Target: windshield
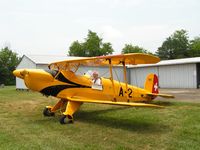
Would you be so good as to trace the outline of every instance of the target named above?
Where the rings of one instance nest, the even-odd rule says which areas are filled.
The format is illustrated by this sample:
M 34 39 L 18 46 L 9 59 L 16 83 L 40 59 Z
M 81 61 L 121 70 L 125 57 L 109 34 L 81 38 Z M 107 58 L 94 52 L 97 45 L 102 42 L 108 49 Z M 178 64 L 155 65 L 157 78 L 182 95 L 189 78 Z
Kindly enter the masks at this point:
M 54 77 L 58 74 L 58 71 L 56 70 L 44 70 L 49 73 Z

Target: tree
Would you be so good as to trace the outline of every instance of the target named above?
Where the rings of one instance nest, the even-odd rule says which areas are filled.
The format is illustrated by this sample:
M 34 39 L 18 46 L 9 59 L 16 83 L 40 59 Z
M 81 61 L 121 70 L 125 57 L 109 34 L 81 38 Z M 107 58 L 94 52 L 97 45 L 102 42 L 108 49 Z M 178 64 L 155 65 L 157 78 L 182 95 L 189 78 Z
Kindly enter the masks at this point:
M 10 85 L 14 85 L 15 83 L 15 77 L 13 76 L 12 72 L 16 67 L 19 62 L 19 58 L 16 53 L 11 51 L 8 47 L 4 47 L 6 48 L 2 48 L 0 52 L 0 84 Z
M 70 47 L 69 50 L 69 55 L 72 56 L 81 56 L 85 57 L 98 56 L 112 54 L 113 50 L 111 43 L 103 43 L 102 41 L 103 39 L 98 36 L 97 33 L 93 32 L 89 30 L 88 33 L 87 37 L 83 43 L 81 43 L 78 41 L 73 42 Z
M 193 38 L 195 39 L 190 41 L 190 45 L 189 56 L 192 57 L 200 57 L 200 37 L 195 37 L 197 38 Z
M 83 48 L 83 44 L 78 42 L 79 41 L 74 41 L 70 47 L 69 50 L 70 48 L 69 55 L 72 56 L 84 56 L 85 54 L 85 52 Z
M 125 44 L 125 47 L 123 48 L 121 53 L 123 54 L 130 53 L 145 53 L 152 54 L 143 48 L 138 46 L 134 46 L 131 44 Z
M 189 41 L 187 31 L 182 29 L 183 30 L 178 30 L 176 31 L 162 43 L 162 46 L 157 49 L 156 53 L 161 59 L 172 59 L 183 58 L 188 57 L 189 43 Z
M 104 43 L 102 44 L 101 53 L 100 55 L 105 55 L 112 54 L 113 50 L 114 51 L 112 47 L 112 44 L 108 42 L 109 43 Z

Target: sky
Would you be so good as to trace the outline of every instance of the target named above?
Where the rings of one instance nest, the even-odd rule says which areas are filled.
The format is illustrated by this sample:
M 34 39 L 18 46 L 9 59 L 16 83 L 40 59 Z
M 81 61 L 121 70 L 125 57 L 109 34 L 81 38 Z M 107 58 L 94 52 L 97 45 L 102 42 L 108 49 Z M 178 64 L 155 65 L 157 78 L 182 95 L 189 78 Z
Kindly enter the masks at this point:
M 196 36 L 200 36 L 200 0 L 0 0 L 0 47 L 9 46 L 12 50 L 20 55 L 26 54 L 59 55 L 66 55 L 72 42 L 77 40 L 83 42 L 86 37 L 89 29 L 97 33 L 103 40 L 103 42 L 110 42 L 114 50 L 114 54 L 120 54 L 125 44 L 131 44 L 140 46 L 154 53 L 160 45 L 161 47 L 163 41 L 172 34 L 176 30 L 184 29 L 188 31 L 188 34 L 191 39 Z

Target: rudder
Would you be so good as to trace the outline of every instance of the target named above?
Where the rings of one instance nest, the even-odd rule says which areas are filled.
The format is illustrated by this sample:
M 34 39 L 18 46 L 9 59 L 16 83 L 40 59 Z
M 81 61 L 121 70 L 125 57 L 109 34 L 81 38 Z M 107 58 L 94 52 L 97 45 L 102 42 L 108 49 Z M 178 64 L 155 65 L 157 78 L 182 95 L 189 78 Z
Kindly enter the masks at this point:
M 158 84 L 159 86 L 158 82 L 158 78 L 156 74 L 150 73 L 152 74 L 148 74 L 148 76 L 146 78 L 145 85 L 144 86 L 145 90 L 146 90 L 152 93 L 159 93 L 158 88 Z

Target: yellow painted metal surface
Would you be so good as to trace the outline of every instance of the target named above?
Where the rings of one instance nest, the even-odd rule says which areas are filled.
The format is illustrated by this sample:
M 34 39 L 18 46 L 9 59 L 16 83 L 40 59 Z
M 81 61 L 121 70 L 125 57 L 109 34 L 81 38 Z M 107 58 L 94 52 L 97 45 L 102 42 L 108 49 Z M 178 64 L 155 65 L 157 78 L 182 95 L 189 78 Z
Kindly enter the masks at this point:
M 147 54 L 135 53 L 131 53 L 127 54 L 116 55 L 104 56 L 100 56 L 96 57 L 84 58 L 73 60 L 69 60 L 52 63 L 49 66 L 49 68 L 54 69 L 64 69 L 73 67 L 77 66 L 81 64 L 81 65 L 90 66 L 108 66 L 109 64 L 109 60 L 111 60 L 113 66 L 114 65 L 119 65 L 122 63 L 120 62 L 125 62 L 125 64 L 129 64 L 133 65 L 140 64 L 149 64 L 156 63 L 160 61 L 160 58 L 157 57 L 152 55 Z
M 72 117 L 75 111 L 76 112 L 77 111 L 82 103 L 83 102 L 69 101 L 68 102 L 65 112 L 62 114 L 66 115 L 70 115 Z

